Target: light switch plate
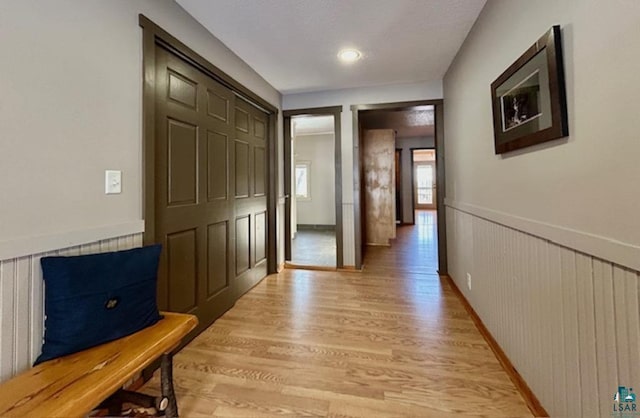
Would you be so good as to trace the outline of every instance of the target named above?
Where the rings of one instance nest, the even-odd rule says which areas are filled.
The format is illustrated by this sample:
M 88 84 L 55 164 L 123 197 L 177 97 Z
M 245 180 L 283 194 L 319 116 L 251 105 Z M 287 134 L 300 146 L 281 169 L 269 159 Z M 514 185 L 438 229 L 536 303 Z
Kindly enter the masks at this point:
M 105 170 L 105 194 L 120 194 L 122 189 L 122 180 L 121 178 L 122 172 L 118 170 Z

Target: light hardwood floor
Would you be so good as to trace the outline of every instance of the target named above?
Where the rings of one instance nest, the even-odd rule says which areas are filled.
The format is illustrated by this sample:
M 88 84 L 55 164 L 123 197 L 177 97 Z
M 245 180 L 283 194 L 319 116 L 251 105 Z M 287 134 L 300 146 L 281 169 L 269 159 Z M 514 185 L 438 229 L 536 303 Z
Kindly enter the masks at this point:
M 469 415 L 499 417 L 531 416 L 524 402 L 447 283 L 435 274 L 437 262 L 434 212 L 421 212 L 416 227 L 399 227 L 398 238 L 391 248 L 372 248 L 366 253 L 364 273 L 348 273 L 290 270 L 268 277 L 239 300 L 234 307 L 175 356 L 174 377 L 181 416 L 312 416 L 353 417 L 450 416 Z M 158 383 L 156 375 L 147 389 L 151 394 Z

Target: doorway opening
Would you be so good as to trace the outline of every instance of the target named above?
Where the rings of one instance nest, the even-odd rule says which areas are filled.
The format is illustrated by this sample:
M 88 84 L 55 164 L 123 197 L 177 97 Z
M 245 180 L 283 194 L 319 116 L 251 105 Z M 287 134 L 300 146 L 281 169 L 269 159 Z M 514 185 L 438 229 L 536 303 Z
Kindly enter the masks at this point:
M 285 268 L 306 268 L 334 270 L 342 266 L 342 222 L 340 144 L 340 118 L 341 107 L 284 111 L 285 134 Z
M 334 159 L 335 151 L 335 138 L 333 116 L 299 116 L 292 118 L 293 188 L 291 198 L 291 264 L 301 266 L 328 267 L 336 268 L 335 165 Z
M 356 249 L 356 268 L 361 270 L 365 253 L 375 246 L 392 246 L 397 235 L 405 228 L 426 223 L 433 225 L 437 235 L 437 271 L 441 274 L 446 274 L 446 245 L 444 203 L 444 193 L 436 193 L 437 189 L 444 192 L 444 149 L 442 125 L 443 115 L 443 100 L 370 105 L 352 105 L 354 124 L 354 179 L 356 186 L 354 197 L 354 216 Z
M 435 149 L 411 149 L 411 155 L 413 183 L 413 206 L 414 210 L 436 210 L 437 183 L 436 178 L 436 156 Z

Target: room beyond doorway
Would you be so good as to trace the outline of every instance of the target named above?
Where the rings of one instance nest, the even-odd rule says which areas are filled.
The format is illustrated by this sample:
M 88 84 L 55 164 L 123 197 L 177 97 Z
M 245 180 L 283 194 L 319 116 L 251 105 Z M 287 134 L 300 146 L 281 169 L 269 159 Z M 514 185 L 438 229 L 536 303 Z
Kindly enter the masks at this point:
M 388 271 L 401 272 L 405 274 L 419 274 L 436 275 L 438 271 L 438 233 L 437 224 L 438 216 L 436 210 L 415 210 L 415 224 L 399 226 L 397 230 L 397 237 L 392 247 L 370 247 L 366 255 L 364 271 L 368 273 L 373 272 L 380 274 Z
M 285 266 L 291 268 L 310 268 L 333 269 L 342 267 L 342 231 L 340 149 L 340 117 L 341 108 L 328 108 L 284 111 L 285 133 L 285 195 Z
M 376 170 L 381 172 L 383 178 L 395 179 L 396 171 L 389 171 L 387 166 L 395 164 L 379 164 L 377 156 L 385 155 L 385 161 L 389 160 L 388 156 L 400 162 L 400 173 L 405 172 L 411 178 L 414 171 L 405 169 L 413 166 L 410 148 L 435 148 L 437 159 L 435 163 L 438 193 L 435 199 L 435 207 L 439 212 L 437 217 L 438 273 L 447 274 L 446 235 L 446 227 L 444 199 L 445 190 L 444 161 L 443 100 L 425 100 L 409 102 L 351 105 L 353 122 L 354 190 L 355 268 L 361 269 L 368 248 L 372 247 L 372 240 L 366 235 L 372 231 L 368 214 L 371 210 L 371 203 L 377 204 L 377 200 L 370 197 L 376 195 L 375 182 L 369 180 L 374 177 L 378 178 Z M 393 216 L 393 224 L 414 224 L 413 180 L 405 182 L 387 182 L 390 186 L 382 188 L 386 193 L 401 189 L 396 195 L 391 204 L 386 204 L 375 213 L 382 214 L 387 219 L 390 212 Z M 385 229 L 385 236 L 374 245 L 392 245 L 395 231 Z M 396 139 L 401 138 L 408 142 L 401 146 L 396 140 L 395 151 L 389 149 L 389 136 Z M 384 136 L 384 142 L 387 146 L 383 150 L 377 137 Z M 397 209 L 401 210 L 402 214 L 396 213 Z M 408 205 L 403 199 L 409 199 Z M 417 140 L 417 144 L 409 143 Z
M 292 241 L 292 254 L 291 265 L 310 267 L 325 267 L 332 268 L 336 267 L 336 242 L 335 229 L 306 229 L 299 226 L 295 237 Z
M 336 268 L 335 203 L 335 137 L 333 116 L 299 116 L 292 119 L 293 186 L 291 216 L 292 240 L 291 265 Z
M 411 157 L 412 167 L 411 172 L 413 180 L 413 209 L 436 209 L 437 193 L 437 177 L 435 166 L 436 160 L 435 149 L 411 149 Z

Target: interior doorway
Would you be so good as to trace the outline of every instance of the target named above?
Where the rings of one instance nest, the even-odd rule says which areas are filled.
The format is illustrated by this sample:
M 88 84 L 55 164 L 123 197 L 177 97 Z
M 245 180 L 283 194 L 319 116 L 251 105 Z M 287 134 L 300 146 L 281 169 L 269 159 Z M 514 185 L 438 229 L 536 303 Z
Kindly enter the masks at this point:
M 427 209 L 436 210 L 437 190 L 436 168 L 435 165 L 436 160 L 435 149 L 411 149 L 412 156 L 411 158 L 412 164 L 413 186 L 413 206 L 414 210 Z
M 368 171 L 366 157 L 368 145 L 366 141 L 372 130 L 390 129 L 395 133 L 396 143 L 395 158 L 392 151 L 387 158 L 397 161 L 400 157 L 400 167 L 395 163 L 395 173 L 402 176 L 402 181 L 396 177 L 395 188 L 403 189 L 394 198 L 394 217 L 398 226 L 416 224 L 416 201 L 420 200 L 423 210 L 433 210 L 432 219 L 436 222 L 438 267 L 439 274 L 447 274 L 446 251 L 446 225 L 444 209 L 444 159 L 443 122 L 443 100 L 427 100 L 425 101 L 396 103 L 373 105 L 355 105 L 351 106 L 354 126 L 354 173 L 355 191 L 354 196 L 355 258 L 356 269 L 360 269 L 370 240 L 367 234 L 370 229 L 367 213 L 371 210 L 366 206 L 372 202 L 368 198 L 367 179 L 373 175 Z M 415 186 L 415 170 L 412 150 L 430 148 L 434 153 L 434 160 L 420 168 L 421 185 L 418 191 Z M 429 169 L 433 170 L 431 178 L 422 178 L 428 176 Z M 416 195 L 416 191 L 421 193 L 420 199 Z M 431 188 L 426 186 L 431 180 Z M 426 198 L 431 196 L 431 204 Z M 404 144 L 398 145 L 401 140 Z
M 342 192 L 340 122 L 341 107 L 292 110 L 284 111 L 285 143 L 284 147 L 285 173 L 285 268 L 308 268 L 332 270 L 343 267 L 342 254 Z
M 335 186 L 335 137 L 333 116 L 301 116 L 292 117 L 292 136 L 293 187 L 291 198 L 291 258 L 290 265 L 336 268 L 336 245 Z

